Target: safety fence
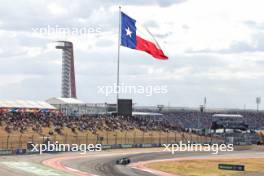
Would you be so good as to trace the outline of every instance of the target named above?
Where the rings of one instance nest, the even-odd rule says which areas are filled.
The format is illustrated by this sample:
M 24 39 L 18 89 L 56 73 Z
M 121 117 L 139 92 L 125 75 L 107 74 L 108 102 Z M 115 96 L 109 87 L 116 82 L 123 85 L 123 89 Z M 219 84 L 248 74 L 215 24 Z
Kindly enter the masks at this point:
M 47 142 L 47 141 L 56 142 L 56 141 L 61 144 L 75 144 L 79 145 L 84 144 L 88 145 L 91 144 L 102 144 L 103 148 L 127 148 L 124 146 L 133 147 L 156 147 L 162 144 L 172 144 L 181 142 L 185 143 L 189 142 L 194 143 L 222 143 L 225 141 L 221 138 L 217 138 L 209 136 L 204 136 L 191 133 L 186 133 L 175 131 L 177 132 L 105 132 L 98 134 L 93 134 L 89 133 L 83 134 L 76 134 L 52 135 L 51 136 L 32 134 L 33 135 L 28 134 L 12 135 L 0 136 L 0 154 L 6 154 L 14 153 L 20 152 L 24 149 L 28 149 L 30 144 L 43 144 Z

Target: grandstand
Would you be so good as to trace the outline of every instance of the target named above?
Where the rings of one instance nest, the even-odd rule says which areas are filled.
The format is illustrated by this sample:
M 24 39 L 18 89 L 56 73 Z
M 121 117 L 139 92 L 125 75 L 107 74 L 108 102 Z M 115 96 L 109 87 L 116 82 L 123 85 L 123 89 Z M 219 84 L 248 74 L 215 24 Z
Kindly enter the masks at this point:
M 220 125 L 220 119 L 218 122 L 219 127 L 231 128 L 240 123 L 240 127 L 235 130 L 244 130 L 245 132 L 236 133 L 236 138 L 240 140 L 240 144 L 252 141 L 249 130 L 256 127 L 255 124 L 263 127 L 264 117 L 263 112 L 245 111 L 230 111 L 226 110 L 217 112 L 211 111 L 200 112 L 199 110 L 175 108 L 168 111 L 164 108 L 153 109 L 134 107 L 134 111 L 131 117 L 114 116 L 108 113 L 110 109 L 108 104 L 88 104 L 73 98 L 50 98 L 47 102 L 35 101 L 24 101 L 20 100 L 14 101 L 1 101 L 0 106 L 0 136 L 2 140 L 2 148 L 8 148 L 21 145 L 25 146 L 28 140 L 32 142 L 41 140 L 48 137 L 54 140 L 73 142 L 77 141 L 82 142 L 86 141 L 98 142 L 106 144 L 131 143 L 136 143 L 140 140 L 142 144 L 152 142 L 157 143 L 177 141 L 182 140 L 187 141 L 212 142 L 212 140 L 234 142 L 238 141 L 228 134 L 220 135 L 219 134 L 211 136 L 210 129 L 215 119 L 231 118 L 228 122 L 222 120 Z M 259 123 L 251 123 L 256 120 Z
M 248 130 L 248 126 L 245 122 L 245 120 L 243 116 L 239 114 L 215 114 L 211 117 L 213 117 L 211 129 L 215 130 L 216 131 L 218 129 L 223 129 L 224 134 L 228 130 L 234 132 L 234 131 L 239 130 L 247 131 Z
M 0 112 L 0 138 L 1 136 L 0 148 L 4 149 L 7 148 L 14 148 L 25 147 L 27 142 L 35 143 L 42 143 L 45 139 L 49 138 L 52 140 L 67 143 L 91 143 L 114 144 L 153 144 L 151 143 L 159 144 L 172 142 L 176 142 L 181 140 L 186 141 L 194 141 L 198 142 L 212 141 L 209 136 L 202 136 L 182 131 L 181 127 L 172 121 L 168 122 L 165 118 L 158 121 L 150 117 L 128 117 L 104 115 L 91 116 L 87 115 L 72 117 L 61 114 L 63 113 L 41 112 Z
M 239 145 L 244 144 L 255 144 L 259 141 L 256 131 L 252 130 L 249 129 L 247 123 L 246 125 L 245 119 L 242 115 L 238 114 L 216 114 L 212 115 L 213 120 L 212 121 L 211 129 L 214 136 L 219 136 L 224 137 L 226 142 L 235 144 Z
M 200 112 L 197 108 L 197 110 L 178 109 L 173 111 L 172 110 L 168 111 L 164 110 L 159 113 L 165 114 L 164 115 L 164 117 L 168 119 L 174 119 L 185 128 L 191 128 L 196 129 L 194 128 L 205 129 L 209 129 L 211 126 L 213 119 L 213 115 L 216 114 L 232 114 L 237 115 L 239 114 L 243 116 L 245 122 L 248 126 L 248 128 L 253 129 L 259 129 L 263 128 L 264 124 L 264 113 L 263 111 L 243 110 L 231 110 L 227 109 L 214 111 L 212 110 L 208 110 L 204 112 Z

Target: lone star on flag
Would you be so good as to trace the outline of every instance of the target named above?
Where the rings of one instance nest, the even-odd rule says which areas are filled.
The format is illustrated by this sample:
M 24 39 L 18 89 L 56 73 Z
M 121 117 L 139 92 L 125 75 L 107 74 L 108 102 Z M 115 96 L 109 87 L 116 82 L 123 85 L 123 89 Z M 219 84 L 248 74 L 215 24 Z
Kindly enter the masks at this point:
M 129 28 L 129 26 L 126 30 L 125 28 L 126 32 L 126 35 L 130 36 L 131 39 L 131 35 L 132 33 Z

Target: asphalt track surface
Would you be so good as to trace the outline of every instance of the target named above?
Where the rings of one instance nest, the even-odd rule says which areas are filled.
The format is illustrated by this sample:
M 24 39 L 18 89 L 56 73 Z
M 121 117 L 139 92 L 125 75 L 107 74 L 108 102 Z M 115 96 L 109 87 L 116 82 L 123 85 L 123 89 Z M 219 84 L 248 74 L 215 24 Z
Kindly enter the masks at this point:
M 105 176 L 154 176 L 154 174 L 144 171 L 139 170 L 128 166 L 120 165 L 116 165 L 116 160 L 121 158 L 124 157 L 128 157 L 131 161 L 131 163 L 135 163 L 141 161 L 145 161 L 161 159 L 169 159 L 177 157 L 198 156 L 205 155 L 206 153 L 189 152 L 181 153 L 180 153 L 176 155 L 172 155 L 171 153 L 165 152 L 153 152 L 151 153 L 127 154 L 123 154 L 119 155 L 120 154 L 94 158 L 85 158 L 73 160 L 66 160 L 62 162 L 65 166 L 69 167 L 96 175 Z
M 0 157 L 0 176 L 37 176 L 48 175 L 64 176 L 68 175 L 87 176 L 92 176 L 96 175 L 105 176 L 152 176 L 156 174 L 148 172 L 131 167 L 131 165 L 126 166 L 120 165 L 116 165 L 116 160 L 123 157 L 127 157 L 131 159 L 132 163 L 136 163 L 145 161 L 180 158 L 206 158 L 212 156 L 211 154 L 204 152 L 183 152 L 172 154 L 168 152 L 160 152 L 163 150 L 151 149 L 128 149 L 124 150 L 112 150 L 100 152 L 95 152 L 82 155 L 78 153 L 45 154 L 41 155 L 15 156 Z M 252 151 L 243 151 L 239 152 L 226 153 L 222 155 L 228 157 L 243 155 L 247 157 L 258 156 L 264 157 L 264 152 Z M 21 170 L 21 168 L 14 168 L 14 164 L 8 165 L 5 164 L 9 162 L 15 162 L 18 166 L 22 165 L 26 163 L 26 168 L 28 163 L 33 164 L 33 166 L 29 166 L 28 169 Z M 48 173 L 43 170 L 52 169 Z M 37 166 L 37 170 L 35 167 L 34 164 L 38 165 Z M 32 171 L 36 169 L 36 172 Z

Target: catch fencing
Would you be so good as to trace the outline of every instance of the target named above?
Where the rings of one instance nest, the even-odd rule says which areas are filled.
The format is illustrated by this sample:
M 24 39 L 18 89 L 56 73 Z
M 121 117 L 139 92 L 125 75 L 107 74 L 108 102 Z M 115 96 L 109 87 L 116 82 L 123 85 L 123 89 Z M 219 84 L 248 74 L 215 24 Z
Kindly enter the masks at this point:
M 0 137 L 0 150 L 28 149 L 28 143 L 41 144 L 45 143 L 48 140 L 52 142 L 56 142 L 63 144 L 91 144 L 114 145 L 124 145 L 129 144 L 134 145 L 139 144 L 143 144 L 147 146 L 147 144 L 169 144 L 178 143 L 181 141 L 185 143 L 189 141 L 193 143 L 221 143 L 225 141 L 221 138 L 214 138 L 216 137 L 197 135 L 192 133 L 174 132 L 102 132 L 104 133 L 96 134 L 89 133 L 83 134 L 74 134 L 52 135 L 48 136 L 44 135 L 32 134 L 28 134 L 12 135 L 12 134 Z

